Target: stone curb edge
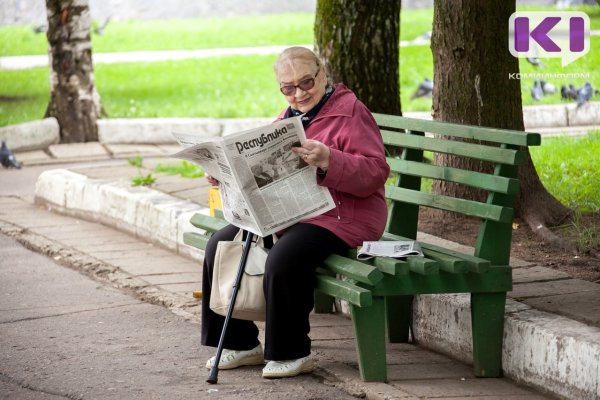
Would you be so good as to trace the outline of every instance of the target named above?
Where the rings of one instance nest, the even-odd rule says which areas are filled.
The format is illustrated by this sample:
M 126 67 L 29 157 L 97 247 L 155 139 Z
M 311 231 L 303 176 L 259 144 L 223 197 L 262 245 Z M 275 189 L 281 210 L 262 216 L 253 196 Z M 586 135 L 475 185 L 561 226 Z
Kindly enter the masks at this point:
M 509 299 L 507 303 L 504 338 L 503 366 L 504 374 L 514 380 L 564 398 L 575 399 L 593 399 L 600 397 L 600 329 L 532 308 L 528 306 Z M 194 203 L 177 199 L 169 195 L 147 188 L 132 187 L 127 183 L 93 180 L 71 171 L 58 169 L 46 171 L 40 175 L 36 184 L 35 203 L 46 205 L 62 213 L 100 222 L 120 229 L 199 261 L 203 255 L 183 242 L 183 232 L 195 229 L 189 222 L 190 217 L 197 212 L 208 214 L 208 210 Z M 419 344 L 472 364 L 471 345 L 471 321 L 469 295 L 423 295 L 416 298 L 414 310 L 414 326 L 415 338 Z

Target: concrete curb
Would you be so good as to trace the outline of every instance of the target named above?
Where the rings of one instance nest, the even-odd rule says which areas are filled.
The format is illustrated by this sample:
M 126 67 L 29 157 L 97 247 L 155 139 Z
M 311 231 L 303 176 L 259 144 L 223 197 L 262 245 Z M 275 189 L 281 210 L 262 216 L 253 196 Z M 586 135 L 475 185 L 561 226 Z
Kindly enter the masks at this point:
M 504 340 L 503 368 L 506 375 L 515 380 L 561 397 L 573 399 L 600 399 L 600 330 L 563 317 L 536 310 L 524 304 L 509 299 L 507 304 Z M 45 204 L 63 213 L 113 226 L 197 260 L 201 260 L 202 254 L 183 243 L 182 233 L 194 229 L 189 223 L 189 219 L 196 211 L 208 214 L 208 210 L 194 203 L 178 199 L 166 194 L 145 188 L 132 188 L 128 182 L 115 182 L 90 179 L 85 176 L 66 170 L 50 170 L 41 174 L 36 184 L 35 198 L 37 204 Z M 416 297 L 414 315 L 414 325 L 415 337 L 420 344 L 467 362 L 472 362 L 470 312 L 468 295 L 424 295 Z
M 171 132 L 192 133 L 207 137 L 221 136 L 271 123 L 273 118 L 263 118 L 218 119 L 212 118 L 169 118 L 101 119 L 97 122 L 99 143 L 103 145 L 128 144 L 151 144 L 155 145 L 176 143 Z M 571 130 L 577 127 L 600 127 L 600 102 L 590 102 L 579 108 L 574 103 L 554 105 L 528 106 L 523 108 L 525 128 L 530 131 L 540 130 L 547 132 L 549 128 Z M 32 150 L 47 150 L 51 145 L 59 142 L 59 127 L 55 118 L 46 119 L 0 128 L 0 140 L 6 140 L 9 148 L 16 152 Z M 429 112 L 407 112 L 404 116 L 421 119 L 432 119 Z

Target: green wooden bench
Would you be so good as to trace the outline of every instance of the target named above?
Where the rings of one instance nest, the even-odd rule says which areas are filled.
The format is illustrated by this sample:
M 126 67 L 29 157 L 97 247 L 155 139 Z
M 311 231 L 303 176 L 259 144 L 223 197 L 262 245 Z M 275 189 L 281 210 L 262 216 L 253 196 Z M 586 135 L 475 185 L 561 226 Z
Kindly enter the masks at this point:
M 540 145 L 540 134 L 420 120 L 374 113 L 387 148 L 402 148 L 401 156 L 387 159 L 391 169 L 397 176 L 395 186 L 386 186 L 386 196 L 390 204 L 387 228 L 381 240 L 416 239 L 420 207 L 430 207 L 481 218 L 474 254 L 464 254 L 432 244 L 420 243 L 425 257 L 410 257 L 404 260 L 379 257 L 366 261 L 356 261 L 356 250 L 351 250 L 346 256 L 332 255 L 318 268 L 315 295 L 315 312 L 332 312 L 334 298 L 348 301 L 354 329 L 360 374 L 364 381 L 387 381 L 386 339 L 393 343 L 408 341 L 412 297 L 416 294 L 470 293 L 471 303 L 474 374 L 480 377 L 496 377 L 501 375 L 502 340 L 506 292 L 512 290 L 512 272 L 509 264 L 514 204 L 519 187 L 518 166 L 526 160 L 526 146 Z M 442 180 L 484 189 L 488 194 L 486 203 L 439 195 L 420 191 L 422 178 Z M 423 151 L 444 153 L 490 162 L 496 166 L 491 174 L 434 165 L 424 159 Z M 223 220 L 196 213 L 190 223 L 206 232 L 189 232 L 184 234 L 185 243 L 204 250 L 211 233 L 228 224 Z M 454 138 L 475 139 L 475 143 L 451 140 Z

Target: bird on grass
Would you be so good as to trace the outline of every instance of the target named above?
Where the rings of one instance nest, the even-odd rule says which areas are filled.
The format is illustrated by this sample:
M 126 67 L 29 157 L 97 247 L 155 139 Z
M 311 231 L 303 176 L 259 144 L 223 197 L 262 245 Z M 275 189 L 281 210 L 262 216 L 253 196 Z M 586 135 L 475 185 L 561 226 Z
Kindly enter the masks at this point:
M 539 81 L 537 79 L 534 81 L 534 85 L 531 90 L 531 97 L 536 101 L 540 101 L 542 98 L 544 94 L 542 87 Z
M 98 35 L 102 35 L 108 24 L 111 18 L 111 16 L 110 16 L 108 17 L 107 17 L 103 24 L 101 26 L 94 28 L 94 33 Z
M 576 96 L 577 104 L 577 108 L 581 107 L 582 106 L 591 99 L 594 93 L 593 87 L 592 86 L 590 82 L 586 82 L 584 86 L 580 89 L 577 92 L 577 98 Z
M 6 168 L 13 168 L 20 169 L 21 165 L 16 159 L 14 155 L 7 147 L 5 141 L 2 141 L 0 148 L 0 164 Z
M 542 90 L 545 96 L 546 95 L 550 95 L 555 93 L 556 92 L 556 88 L 553 84 L 549 83 L 544 80 L 542 80 L 540 81 Z
M 575 85 L 569 84 L 568 86 L 564 85 L 561 86 L 561 99 L 566 100 L 576 100 L 577 98 L 577 91 L 574 86 Z
M 425 78 L 423 82 L 421 82 L 421 83 L 415 92 L 411 97 L 410 99 L 412 100 L 416 98 L 428 96 L 432 96 L 433 86 L 433 82 L 429 78 Z
M 528 62 L 536 67 L 543 68 L 545 67 L 545 63 L 544 65 L 537 57 L 527 57 L 526 59 Z
M 47 26 L 43 24 L 41 25 L 39 25 L 32 28 L 32 31 L 37 34 L 46 32 L 47 30 Z

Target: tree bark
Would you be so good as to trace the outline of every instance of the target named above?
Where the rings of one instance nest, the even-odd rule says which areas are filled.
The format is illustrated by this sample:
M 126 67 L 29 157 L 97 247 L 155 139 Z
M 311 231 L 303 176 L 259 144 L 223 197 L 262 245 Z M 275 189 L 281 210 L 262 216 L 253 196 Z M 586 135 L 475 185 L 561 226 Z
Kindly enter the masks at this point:
M 517 79 L 510 79 L 511 74 L 519 72 L 518 60 L 508 52 L 508 19 L 515 10 L 515 1 L 490 2 L 475 0 L 454 1 L 434 0 L 434 18 L 431 45 L 434 63 L 433 117 L 435 120 L 465 124 L 517 130 L 524 130 L 520 84 Z M 562 243 L 547 227 L 561 222 L 570 215 L 570 210 L 553 197 L 543 186 L 528 152 L 527 162 L 519 168 L 521 189 L 517 199 L 516 212 L 533 230 L 549 242 Z M 469 187 L 434 180 L 433 191 L 457 197 L 481 200 L 484 193 Z M 436 164 L 476 170 L 489 169 L 490 165 L 436 153 Z
M 94 83 L 90 29 L 91 19 L 87 0 L 46 0 L 48 24 L 47 39 L 48 37 L 51 69 L 50 87 L 51 93 L 46 115 L 57 118 L 60 128 L 61 143 L 97 141 L 98 137 L 96 121 L 101 112 L 100 99 Z
M 363 103 L 373 112 L 401 115 L 399 83 L 399 34 L 400 0 L 318 0 L 315 21 L 315 48 L 329 70 L 333 82 L 342 82 L 352 90 Z

